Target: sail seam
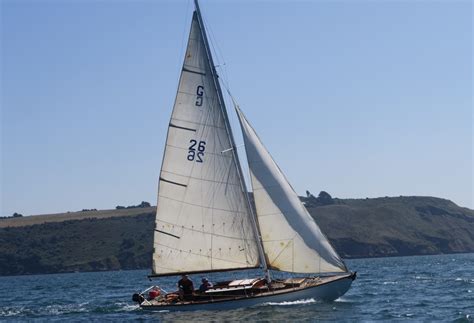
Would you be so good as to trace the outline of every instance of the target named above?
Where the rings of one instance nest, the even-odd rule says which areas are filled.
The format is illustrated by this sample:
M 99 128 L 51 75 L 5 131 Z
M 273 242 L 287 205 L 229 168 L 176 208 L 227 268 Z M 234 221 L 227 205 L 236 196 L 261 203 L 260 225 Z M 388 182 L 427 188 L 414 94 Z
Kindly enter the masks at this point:
M 182 90 L 178 90 L 180 91 L 176 91 L 180 94 L 182 94 L 194 97 L 197 95 L 195 93 L 187 92 L 186 92 Z M 212 101 L 211 102 L 215 99 L 218 99 L 214 96 L 206 95 L 201 96 L 208 101 Z M 210 105 L 213 107 L 215 106 Z
M 283 248 L 282 247 L 279 253 L 275 256 L 274 256 L 270 265 L 273 265 L 273 263 L 277 262 L 278 259 L 283 253 L 290 245 L 290 243 L 288 243 L 294 240 L 294 236 L 292 239 L 288 239 L 287 238 L 288 242 Z M 266 242 L 265 240 L 264 242 Z
M 160 222 L 161 222 L 172 225 L 179 226 L 180 229 L 182 229 L 200 233 L 213 236 L 231 239 L 232 240 L 251 241 L 256 241 L 253 239 L 239 237 L 235 237 L 218 234 L 212 233 L 207 231 L 203 231 L 186 227 L 180 226 L 179 224 L 168 222 L 161 220 L 157 220 Z M 156 231 L 162 231 L 156 229 Z M 178 237 L 179 238 L 180 237 L 176 236 L 174 237 Z M 162 232 L 162 233 L 166 233 L 164 232 Z
M 214 210 L 218 210 L 227 212 L 232 213 L 247 214 L 247 212 L 243 212 L 239 211 L 230 210 L 218 208 L 204 206 L 192 203 L 179 200 L 162 195 L 159 195 L 159 197 L 175 201 L 181 203 L 185 204 L 202 208 L 210 209 Z M 159 221 L 162 221 L 158 219 L 156 219 Z
M 263 240 L 263 242 L 273 242 L 286 241 L 290 241 L 295 239 L 293 238 L 289 238 L 285 239 L 281 239 L 267 240 Z
M 277 215 L 282 214 L 289 214 L 293 213 L 294 215 L 294 211 L 288 210 L 284 210 L 282 211 L 281 211 L 273 213 L 260 214 L 259 212 L 258 216 L 260 217 L 265 216 Z
M 236 264 L 246 265 L 249 263 L 245 263 L 231 260 L 222 258 L 219 258 L 212 255 L 213 256 L 209 256 L 191 252 L 179 249 L 165 245 L 164 244 L 156 243 L 156 245 L 160 245 L 160 246 L 174 250 L 176 250 L 182 253 L 184 252 L 185 253 L 206 258 L 214 259 L 231 263 Z M 159 267 L 159 265 L 155 265 L 158 267 Z
M 214 183 L 219 184 L 232 185 L 237 186 L 241 186 L 238 184 L 221 181 L 212 180 L 208 179 L 198 178 L 196 177 L 183 175 L 168 171 L 164 170 L 161 172 L 164 172 L 178 176 L 187 177 L 185 178 L 201 181 Z M 189 181 L 188 184 L 189 186 Z

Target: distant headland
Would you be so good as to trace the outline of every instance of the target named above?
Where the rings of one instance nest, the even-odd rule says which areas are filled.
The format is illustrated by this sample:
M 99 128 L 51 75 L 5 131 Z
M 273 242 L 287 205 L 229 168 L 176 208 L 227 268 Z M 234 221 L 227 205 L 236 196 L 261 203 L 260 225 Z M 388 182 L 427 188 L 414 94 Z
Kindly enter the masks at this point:
M 0 217 L 0 275 L 12 275 L 131 269 L 148 269 L 151 265 L 151 258 L 155 208 L 146 201 L 137 205 L 128 207 L 118 206 L 113 210 L 103 210 L 87 209 L 77 212 L 31 216 Z M 359 199 L 338 199 L 323 191 L 317 197 L 307 191 L 306 196 L 301 198 L 311 214 L 342 257 L 353 258 L 460 253 L 474 252 L 474 210 L 458 206 L 449 200 L 432 197 L 406 196 Z

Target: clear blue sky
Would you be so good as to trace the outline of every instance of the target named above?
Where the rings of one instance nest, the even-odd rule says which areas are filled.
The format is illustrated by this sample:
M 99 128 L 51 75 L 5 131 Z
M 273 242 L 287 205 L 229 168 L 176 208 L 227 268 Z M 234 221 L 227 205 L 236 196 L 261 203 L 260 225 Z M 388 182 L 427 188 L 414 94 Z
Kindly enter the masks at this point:
M 450 199 L 462 206 L 473 208 L 472 3 L 468 1 L 262 1 L 203 1 L 201 7 L 219 55 L 220 71 L 263 141 L 298 193 L 326 191 L 335 197 L 350 198 L 409 195 L 437 196 Z M 105 209 L 148 201 L 155 205 L 157 184 L 167 126 L 176 91 L 193 5 L 191 1 L 88 1 L 1 0 L 1 216 L 19 212 L 25 215 L 79 210 L 85 208 Z M 239 126 L 232 109 L 232 126 Z

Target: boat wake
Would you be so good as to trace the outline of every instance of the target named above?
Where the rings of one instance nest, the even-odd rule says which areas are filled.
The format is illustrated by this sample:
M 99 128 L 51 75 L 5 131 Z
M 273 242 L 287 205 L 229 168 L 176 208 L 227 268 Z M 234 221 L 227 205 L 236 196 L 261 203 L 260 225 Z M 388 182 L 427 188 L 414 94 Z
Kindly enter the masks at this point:
M 90 311 L 87 306 L 88 304 L 86 301 L 85 303 L 75 304 L 61 304 L 49 305 L 33 308 L 25 306 L 21 306 L 9 307 L 0 308 L 0 317 L 25 316 L 47 316 L 54 315 L 52 316 L 63 315 L 75 314 L 82 313 Z
M 262 304 L 262 306 L 283 306 L 300 305 L 316 303 L 317 301 L 312 298 L 311 299 L 307 299 L 294 301 L 274 302 L 267 302 Z
M 116 311 L 119 312 L 123 312 L 121 311 L 128 312 L 129 312 L 137 310 L 141 307 L 140 306 L 136 304 L 132 304 L 119 302 L 120 303 L 115 303 L 115 304 L 117 307 Z
M 398 284 L 398 282 L 396 281 L 384 281 L 383 284 L 386 285 Z M 416 279 L 418 279 L 417 277 Z
M 334 302 L 343 303 L 352 303 L 354 302 L 346 298 L 342 297 L 341 297 L 335 300 L 334 301 Z

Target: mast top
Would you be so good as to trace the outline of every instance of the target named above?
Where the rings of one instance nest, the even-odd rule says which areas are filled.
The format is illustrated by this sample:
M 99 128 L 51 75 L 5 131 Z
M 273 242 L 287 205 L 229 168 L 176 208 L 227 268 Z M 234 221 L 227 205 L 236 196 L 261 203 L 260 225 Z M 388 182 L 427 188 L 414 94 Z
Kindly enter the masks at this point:
M 195 8 L 195 9 L 200 17 L 201 13 L 200 15 L 200 9 L 199 5 L 198 0 L 194 0 Z

